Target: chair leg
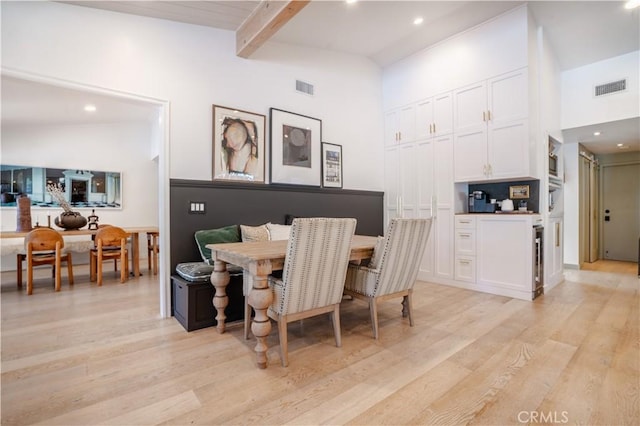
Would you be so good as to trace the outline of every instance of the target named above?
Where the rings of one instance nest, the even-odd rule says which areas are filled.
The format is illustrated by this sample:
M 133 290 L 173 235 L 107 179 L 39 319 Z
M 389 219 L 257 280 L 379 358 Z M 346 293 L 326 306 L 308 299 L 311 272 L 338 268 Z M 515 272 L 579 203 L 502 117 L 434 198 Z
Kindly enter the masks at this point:
M 403 303 L 404 307 L 403 312 L 404 313 L 405 308 L 407 312 L 406 316 L 408 316 L 409 320 L 410 326 L 413 326 L 414 324 L 412 313 L 412 290 L 409 290 L 408 294 L 407 295 L 403 297 Z
M 17 255 L 17 288 L 20 289 L 22 288 L 22 261 L 26 258 L 20 253 L 18 254 Z
M 340 306 L 341 305 L 337 304 L 334 306 L 334 310 L 332 314 L 332 319 L 336 344 L 336 347 L 341 347 L 341 338 L 340 315 Z
M 90 281 L 92 282 L 96 281 L 96 265 L 97 261 L 96 254 L 90 250 L 89 254 L 90 268 Z
M 121 270 L 120 279 L 121 283 L 124 283 L 127 277 L 126 278 L 127 270 L 127 262 L 128 258 L 127 255 L 123 249 L 121 249 Z
M 286 319 L 281 316 L 278 319 L 278 329 L 280 345 L 281 357 L 281 363 L 283 367 L 287 367 L 289 363 L 288 362 L 288 355 L 287 324 Z
M 102 286 L 103 260 L 102 255 L 103 254 L 99 251 L 96 258 L 96 262 L 97 272 L 96 271 L 97 277 L 97 282 L 98 286 Z
M 377 304 L 375 298 L 370 298 L 369 300 L 370 308 L 370 312 L 372 324 L 373 337 L 377 340 L 379 337 L 379 329 L 377 309 Z
M 67 253 L 67 259 L 68 277 L 69 285 L 73 285 L 74 283 L 73 270 L 72 261 L 72 257 L 71 253 Z
M 54 279 L 55 291 L 58 292 L 61 290 L 61 257 L 59 251 L 56 252 L 55 264 L 54 269 L 55 275 Z
M 32 295 L 33 291 L 33 268 L 34 266 L 31 258 L 27 257 L 27 295 Z
M 248 296 L 244 296 L 244 336 L 245 340 L 249 339 L 250 326 L 251 318 L 251 309 L 252 309 L 248 302 Z

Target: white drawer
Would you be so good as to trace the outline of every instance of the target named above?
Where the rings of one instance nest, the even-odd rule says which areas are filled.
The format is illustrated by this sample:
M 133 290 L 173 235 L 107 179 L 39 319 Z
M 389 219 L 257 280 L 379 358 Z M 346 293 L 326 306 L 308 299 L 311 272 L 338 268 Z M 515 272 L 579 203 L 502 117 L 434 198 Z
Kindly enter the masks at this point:
M 455 226 L 457 230 L 457 228 L 464 229 L 475 229 L 476 225 L 476 218 L 471 216 L 465 215 L 463 216 L 456 216 L 455 219 Z
M 466 228 L 459 229 L 459 228 L 455 230 L 455 248 L 456 254 L 461 255 L 476 256 L 476 233 L 475 229 L 464 229 Z
M 460 256 L 456 256 L 455 263 L 455 274 L 454 276 L 456 280 L 470 282 L 475 283 L 476 279 L 476 272 L 475 259 L 474 257 Z

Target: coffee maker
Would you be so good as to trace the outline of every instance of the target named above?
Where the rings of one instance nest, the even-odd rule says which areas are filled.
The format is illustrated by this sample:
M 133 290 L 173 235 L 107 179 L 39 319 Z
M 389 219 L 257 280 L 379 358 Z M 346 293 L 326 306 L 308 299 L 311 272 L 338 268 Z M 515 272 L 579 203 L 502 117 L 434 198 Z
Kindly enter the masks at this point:
M 480 190 L 476 190 L 469 194 L 468 203 L 469 213 L 494 213 L 496 209 L 496 204 L 490 203 L 489 194 L 484 191 Z

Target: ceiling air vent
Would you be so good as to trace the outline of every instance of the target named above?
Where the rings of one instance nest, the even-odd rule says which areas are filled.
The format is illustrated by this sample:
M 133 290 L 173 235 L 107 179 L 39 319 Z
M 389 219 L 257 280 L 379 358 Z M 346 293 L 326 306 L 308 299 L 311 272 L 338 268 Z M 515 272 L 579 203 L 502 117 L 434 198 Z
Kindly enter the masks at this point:
M 314 86 L 311 84 L 303 81 L 297 80 L 296 81 L 296 91 L 307 94 L 313 96 L 314 92 Z
M 596 86 L 595 87 L 595 96 L 600 96 L 626 90 L 626 79 L 608 83 Z

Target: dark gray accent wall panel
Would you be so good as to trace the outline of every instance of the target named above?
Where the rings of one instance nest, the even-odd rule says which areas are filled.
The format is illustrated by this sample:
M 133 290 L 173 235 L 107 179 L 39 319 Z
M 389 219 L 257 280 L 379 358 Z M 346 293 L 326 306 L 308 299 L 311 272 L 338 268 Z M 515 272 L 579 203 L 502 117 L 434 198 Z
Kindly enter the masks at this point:
M 259 225 L 268 222 L 284 224 L 286 215 L 305 217 L 353 217 L 357 219 L 356 234 L 377 236 L 383 233 L 383 192 L 318 188 L 288 185 L 260 185 L 172 179 L 170 186 L 170 212 L 171 266 L 173 271 L 178 263 L 199 260 L 200 256 L 194 238 L 195 231 L 202 229 L 210 229 L 234 224 Z M 191 203 L 204 203 L 205 213 L 189 213 Z

